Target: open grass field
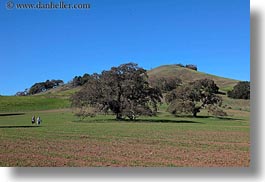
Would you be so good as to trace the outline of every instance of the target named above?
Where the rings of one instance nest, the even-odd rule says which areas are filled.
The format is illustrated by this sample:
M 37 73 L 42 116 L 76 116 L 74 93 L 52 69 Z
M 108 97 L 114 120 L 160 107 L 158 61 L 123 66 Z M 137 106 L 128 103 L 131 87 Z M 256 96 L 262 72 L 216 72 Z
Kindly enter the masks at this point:
M 200 118 L 184 117 L 175 117 L 163 112 L 156 117 L 143 117 L 134 122 L 128 121 L 118 121 L 114 120 L 114 116 L 108 115 L 99 116 L 80 121 L 73 115 L 69 109 L 56 109 L 58 110 L 35 111 L 31 111 L 16 113 L 4 113 L 0 114 L 0 166 L 94 166 L 138 166 L 179 167 L 248 167 L 250 164 L 250 132 L 249 111 L 227 110 L 230 116 L 226 118 L 214 118 L 202 113 Z M 31 117 L 33 114 L 41 116 L 43 123 L 39 126 L 31 125 Z

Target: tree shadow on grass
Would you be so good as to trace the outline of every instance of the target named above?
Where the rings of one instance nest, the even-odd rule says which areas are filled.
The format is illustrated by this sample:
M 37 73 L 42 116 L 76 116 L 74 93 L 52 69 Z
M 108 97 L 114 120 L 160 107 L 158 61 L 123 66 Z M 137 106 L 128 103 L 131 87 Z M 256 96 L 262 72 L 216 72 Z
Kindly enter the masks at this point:
M 0 113 L 0 116 L 12 116 L 21 115 L 25 115 L 25 113 Z
M 162 119 L 161 120 L 155 119 L 138 119 L 131 121 L 132 120 L 128 120 L 128 122 L 141 122 L 139 123 L 143 122 L 158 123 L 184 123 L 199 124 L 204 124 L 204 123 L 196 121 L 184 120 L 178 120 Z
M 205 124 L 204 122 L 196 121 L 193 120 L 199 119 L 215 119 L 214 121 L 218 122 L 218 120 L 221 121 L 240 121 L 244 119 L 238 118 L 226 117 L 208 116 L 199 116 L 195 117 L 191 116 L 175 116 L 176 119 L 160 119 L 153 117 L 155 118 L 142 118 L 144 119 L 139 118 L 134 120 L 126 119 L 128 118 L 124 119 L 118 120 L 114 118 L 103 119 L 101 118 L 95 118 L 87 120 L 86 119 L 82 120 L 75 120 L 71 122 L 84 123 L 99 123 L 118 122 L 137 123 L 145 123 L 143 122 L 150 123 L 180 123 L 201 124 Z M 194 119 L 192 120 L 188 119 L 190 118 Z M 212 120 L 208 120 L 210 121 Z
M 221 120 L 230 120 L 237 121 L 238 120 L 239 121 L 244 119 L 237 118 L 225 117 L 215 117 Z
M 200 118 L 214 118 L 214 116 L 208 116 L 202 115 L 204 116 L 200 115 L 195 117 L 190 115 L 177 115 L 174 117 L 179 118 L 195 118 L 193 119 Z
M 161 119 L 161 120 L 153 118 L 147 119 L 134 119 L 136 120 L 124 119 L 118 120 L 114 118 L 112 119 L 102 119 L 86 120 L 77 120 L 72 122 L 87 123 L 104 123 L 113 122 L 130 123 L 192 123 L 199 124 L 203 124 L 205 123 L 195 121 L 185 120 L 179 120 L 165 119 Z
M 214 116 L 195 116 L 197 117 L 189 116 L 185 116 L 184 117 L 188 118 L 192 118 L 196 119 L 197 118 L 206 118 L 204 119 L 209 118 L 224 120 L 234 120 L 234 121 L 238 120 L 242 120 L 244 119 L 236 118 L 228 117 Z M 182 117 L 184 116 L 176 116 L 177 117 Z
M 0 129 L 6 129 L 19 128 L 37 128 L 42 126 L 0 126 Z

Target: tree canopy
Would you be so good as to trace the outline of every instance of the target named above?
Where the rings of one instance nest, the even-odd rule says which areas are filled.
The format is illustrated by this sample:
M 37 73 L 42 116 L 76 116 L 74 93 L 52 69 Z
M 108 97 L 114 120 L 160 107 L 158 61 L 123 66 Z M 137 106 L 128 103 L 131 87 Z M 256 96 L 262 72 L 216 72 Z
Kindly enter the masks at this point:
M 198 70 L 197 65 L 192 64 L 188 64 L 185 66 L 183 64 L 179 63 L 174 65 L 181 67 L 187 67 L 185 68 L 191 69 L 197 71 Z
M 177 86 L 181 85 L 182 82 L 181 79 L 180 79 L 176 77 L 172 76 L 170 77 L 164 77 L 149 79 L 150 84 L 152 87 L 156 87 L 162 91 L 164 93 L 174 90 Z
M 186 113 L 192 113 L 195 118 L 202 108 L 207 108 L 209 112 L 211 112 L 216 115 L 227 115 L 216 106 L 221 105 L 222 101 L 221 97 L 217 95 L 219 89 L 217 85 L 215 84 L 213 80 L 206 79 L 202 79 L 190 83 L 179 86 L 174 90 L 170 92 L 166 95 L 166 102 L 169 104 L 168 111 L 173 114 Z
M 72 81 L 71 84 L 73 87 L 81 86 L 85 84 L 89 80 L 90 76 L 90 75 L 86 73 L 82 76 L 75 76 Z
M 234 87 L 232 91 L 228 91 L 228 94 L 227 92 L 228 97 L 236 99 L 250 99 L 250 82 L 246 81 L 241 81 L 237 83 Z
M 43 92 L 50 89 L 54 88 L 64 83 L 62 80 L 56 80 L 52 79 L 54 80 L 47 80 L 44 82 L 40 82 L 36 83 L 32 86 L 31 87 L 28 92 L 29 95 L 31 95 Z
M 106 113 L 110 111 L 116 115 L 116 119 L 123 119 L 127 117 L 132 120 L 141 115 L 148 115 L 150 116 L 156 114 L 157 110 L 157 104 L 161 102 L 162 95 L 159 89 L 150 87 L 147 74 L 145 70 L 134 63 L 126 63 L 128 64 L 123 64 L 117 67 L 113 67 L 108 71 L 104 71 L 100 74 L 94 74 L 90 76 L 87 82 L 80 91 L 74 94 L 71 99 L 73 107 L 84 108 L 92 108 L 91 116 L 96 112 L 102 112 Z

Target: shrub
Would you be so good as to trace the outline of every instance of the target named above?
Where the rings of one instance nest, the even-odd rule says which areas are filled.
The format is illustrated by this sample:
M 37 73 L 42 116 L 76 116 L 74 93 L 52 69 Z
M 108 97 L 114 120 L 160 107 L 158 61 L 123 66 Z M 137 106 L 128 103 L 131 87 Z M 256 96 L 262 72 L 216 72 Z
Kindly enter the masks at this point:
M 189 69 L 191 69 L 197 71 L 197 66 L 192 64 L 187 64 L 185 67 Z
M 250 82 L 246 81 L 240 81 L 242 82 L 238 82 L 237 85 L 235 85 L 232 91 L 228 91 L 227 96 L 228 94 L 228 97 L 235 99 L 250 99 Z
M 184 67 L 184 65 L 180 63 L 179 63 L 177 64 L 176 65 L 176 66 L 183 67 Z

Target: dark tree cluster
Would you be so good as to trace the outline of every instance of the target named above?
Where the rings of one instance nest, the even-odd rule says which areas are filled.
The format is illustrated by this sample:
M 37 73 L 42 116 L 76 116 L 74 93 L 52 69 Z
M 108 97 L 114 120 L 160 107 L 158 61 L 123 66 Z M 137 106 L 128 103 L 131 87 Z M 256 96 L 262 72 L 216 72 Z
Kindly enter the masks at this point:
M 33 95 L 39 93 L 44 92 L 48 90 L 56 87 L 63 84 L 64 82 L 61 80 L 56 80 L 52 79 L 54 80 L 47 80 L 44 82 L 35 83 L 29 90 L 28 95 Z
M 113 112 L 118 120 L 128 118 L 132 120 L 136 119 L 138 116 L 143 115 L 154 116 L 157 112 L 157 107 L 162 98 L 162 90 L 167 92 L 165 100 L 169 106 L 168 107 L 169 112 L 175 115 L 182 113 L 191 113 L 195 118 L 201 109 L 207 109 L 209 113 L 218 116 L 225 116 L 227 115 L 220 107 L 222 103 L 222 98 L 216 94 L 218 94 L 219 89 L 212 79 L 202 79 L 186 84 L 181 84 L 181 80 L 175 78 L 169 79 L 164 77 L 153 82 L 149 80 L 145 70 L 134 63 L 127 63 L 116 67 L 112 67 L 109 71 L 104 71 L 100 74 L 94 74 L 89 76 L 87 81 L 81 89 L 81 90 L 72 95 L 71 99 L 72 105 L 76 110 L 76 115 L 83 119 L 89 116 L 95 116 L 96 113 L 106 113 Z
M 20 91 L 15 94 L 15 96 L 25 96 L 29 95 L 29 93 L 28 89 L 23 90 L 25 91 Z
M 198 80 L 191 83 L 182 85 L 183 86 L 178 86 L 176 89 L 172 91 L 167 94 L 165 99 L 168 104 L 169 104 L 168 111 L 173 114 L 188 113 L 192 113 L 192 114 L 195 118 L 200 111 L 200 110 L 204 108 L 208 109 L 208 111 L 215 115 L 220 115 L 225 116 L 226 114 L 225 112 L 221 112 L 221 109 L 218 108 L 218 106 L 221 106 L 222 100 L 220 96 L 216 95 L 217 94 L 219 89 L 217 85 L 212 80 L 206 79 L 201 79 L 203 80 Z
M 197 66 L 192 64 L 189 64 L 185 66 L 186 68 L 191 69 L 197 71 Z
M 176 77 L 159 77 L 161 78 L 157 78 L 149 79 L 150 85 L 155 88 L 155 87 L 161 90 L 163 93 L 171 91 L 175 89 L 176 89 L 176 87 L 182 84 L 182 83 L 181 79 L 180 79 Z
M 240 81 L 242 82 L 238 82 L 234 87 L 232 91 L 228 91 L 228 94 L 227 92 L 228 97 L 236 99 L 250 99 L 250 82 L 248 81 Z
M 183 64 L 179 63 L 174 65 L 180 67 L 185 67 Z
M 197 66 L 193 64 L 188 64 L 184 66 L 183 64 L 179 63 L 177 64 L 176 65 L 176 66 L 183 67 L 197 71 Z
M 90 111 L 92 116 L 97 112 L 101 112 L 106 113 L 111 112 L 115 114 L 118 120 L 127 118 L 134 120 L 138 116 L 143 115 L 147 115 L 151 116 L 156 114 L 157 110 L 157 104 L 161 102 L 162 95 L 159 89 L 150 87 L 147 74 L 145 70 L 134 63 L 126 63 L 128 64 L 123 64 L 117 67 L 113 67 L 108 71 L 104 71 L 100 74 L 95 74 L 91 75 L 86 83 L 82 88 L 82 89 L 74 94 L 71 99 L 72 103 L 72 106 L 79 108 L 80 111 L 84 113 L 85 112 L 88 117 Z
M 75 76 L 72 81 L 71 83 L 73 87 L 81 86 L 88 82 L 88 81 L 90 77 L 90 75 L 86 73 L 87 74 L 85 74 L 82 76 Z

